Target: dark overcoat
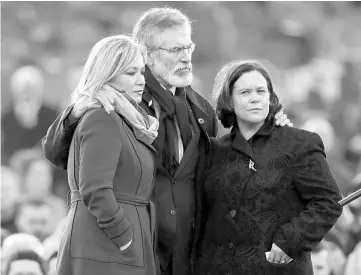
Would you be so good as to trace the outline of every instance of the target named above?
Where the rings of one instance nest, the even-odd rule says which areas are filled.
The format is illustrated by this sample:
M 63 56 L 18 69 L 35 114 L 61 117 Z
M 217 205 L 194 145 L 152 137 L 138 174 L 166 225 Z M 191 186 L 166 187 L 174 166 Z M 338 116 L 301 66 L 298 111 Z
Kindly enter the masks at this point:
M 337 203 L 341 198 L 341 194 L 327 164 L 323 144 L 319 136 L 314 133 L 290 127 L 274 127 L 273 122 L 268 122 L 247 142 L 236 127 L 228 134 L 219 139 L 211 139 L 211 148 L 210 165 L 205 180 L 205 192 L 204 199 L 206 215 L 204 237 L 201 243 L 201 251 L 197 261 L 195 274 L 224 275 L 232 274 L 273 275 L 313 275 L 310 252 L 332 227 L 342 212 L 342 207 Z M 287 264 L 273 264 L 266 260 L 265 252 L 270 251 L 273 242 L 294 260 Z
M 155 239 L 155 211 L 154 206 L 149 200 L 153 186 L 155 149 L 143 142 L 142 133 L 132 127 L 119 115 L 114 112 L 108 114 L 102 108 L 91 110 L 85 113 L 76 128 L 70 148 L 67 169 L 71 193 L 70 200 L 71 206 L 68 216 L 68 220 L 62 237 L 58 259 L 57 270 L 57 275 L 96 275 L 100 274 L 115 275 L 156 275 L 155 255 L 153 250 Z M 120 247 L 126 244 L 131 240 L 131 245 L 125 250 L 120 252 Z

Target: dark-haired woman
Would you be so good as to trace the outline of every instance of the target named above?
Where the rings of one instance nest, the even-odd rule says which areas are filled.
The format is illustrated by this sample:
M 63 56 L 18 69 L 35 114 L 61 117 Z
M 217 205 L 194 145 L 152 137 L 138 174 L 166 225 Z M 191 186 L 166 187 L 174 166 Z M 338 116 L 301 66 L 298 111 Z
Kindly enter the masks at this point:
M 236 61 L 225 65 L 216 76 L 214 91 L 217 95 L 217 114 L 223 125 L 232 128 L 231 132 L 219 139 L 211 139 L 212 154 L 209 158 L 209 168 L 205 175 L 203 202 L 205 206 L 205 225 L 199 258 L 196 263 L 195 274 L 229 274 L 306 275 L 313 274 L 310 252 L 333 226 L 343 211 L 338 202 L 341 198 L 341 194 L 327 164 L 322 141 L 317 134 L 290 127 L 274 127 L 274 113 L 280 106 L 278 98 L 274 91 L 270 76 L 264 67 L 257 61 Z

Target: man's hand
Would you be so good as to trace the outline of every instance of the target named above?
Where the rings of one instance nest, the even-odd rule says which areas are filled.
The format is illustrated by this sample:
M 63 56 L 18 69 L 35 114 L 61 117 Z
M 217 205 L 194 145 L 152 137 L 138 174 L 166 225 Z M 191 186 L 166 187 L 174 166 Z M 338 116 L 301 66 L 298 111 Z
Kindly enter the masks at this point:
M 275 122 L 276 126 L 284 126 L 293 127 L 293 123 L 291 123 L 286 114 L 283 113 L 283 109 L 282 109 L 274 115 L 276 120 Z
M 85 95 L 81 95 L 74 104 L 74 106 L 71 112 L 72 114 L 75 118 L 79 118 L 88 110 L 92 108 L 100 108 L 101 106 L 101 104 L 96 102 L 91 102 L 89 97 Z
M 266 253 L 267 260 L 272 263 L 276 263 L 285 264 L 291 262 L 293 259 L 283 252 L 284 251 L 280 248 L 274 243 L 272 245 L 271 251 Z
M 79 118 L 88 110 L 94 108 L 100 108 L 103 106 L 105 110 L 108 114 L 112 111 L 114 110 L 114 104 L 117 98 L 117 91 L 109 85 L 108 84 L 104 84 L 100 90 L 95 94 L 94 99 L 92 102 L 89 97 L 85 95 L 82 96 L 75 102 L 74 107 L 72 110 L 72 114 L 75 118 Z
M 108 84 L 104 84 L 101 88 L 96 94 L 94 98 L 103 106 L 105 110 L 108 114 L 115 109 L 115 103 L 117 99 L 117 94 L 118 92 L 112 87 Z
M 103 86 L 95 96 L 95 99 L 102 104 L 105 109 L 109 114 L 111 112 L 109 111 L 114 111 L 120 114 L 124 111 L 124 100 L 125 92 L 114 87 L 110 84 L 105 83 Z M 143 119 L 141 115 L 142 114 L 138 114 L 138 119 L 142 120 Z

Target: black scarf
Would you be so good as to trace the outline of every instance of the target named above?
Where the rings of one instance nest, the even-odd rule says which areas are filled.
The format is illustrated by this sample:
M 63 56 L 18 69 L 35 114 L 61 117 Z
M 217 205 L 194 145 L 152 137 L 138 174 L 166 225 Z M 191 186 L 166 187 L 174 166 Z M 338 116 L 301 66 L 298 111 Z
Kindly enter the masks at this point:
M 145 77 L 147 86 L 152 97 L 159 103 L 161 110 L 159 120 L 159 124 L 158 135 L 153 144 L 158 153 L 157 164 L 157 173 L 165 173 L 172 177 L 174 174 L 179 164 L 177 160 L 178 152 L 178 137 L 174 117 L 176 118 L 180 131 L 184 149 L 184 152 L 191 138 L 190 115 L 190 111 L 186 103 L 186 94 L 184 88 L 177 88 L 176 95 L 173 96 L 171 92 L 164 89 L 150 72 L 149 68 L 146 68 Z

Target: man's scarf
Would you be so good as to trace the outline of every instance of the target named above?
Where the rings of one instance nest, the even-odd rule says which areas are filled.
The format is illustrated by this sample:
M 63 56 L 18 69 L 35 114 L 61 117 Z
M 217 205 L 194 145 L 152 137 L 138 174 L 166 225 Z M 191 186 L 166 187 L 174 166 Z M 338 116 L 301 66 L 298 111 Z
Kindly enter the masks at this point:
M 192 136 L 190 120 L 190 111 L 186 103 L 186 96 L 184 88 L 177 88 L 176 95 L 173 96 L 171 92 L 163 88 L 151 73 L 149 69 L 146 67 L 145 77 L 148 89 L 153 98 L 159 103 L 161 110 L 159 120 L 158 137 L 154 140 L 153 145 L 157 150 L 158 154 L 157 163 L 157 173 L 165 173 L 173 177 L 179 164 L 178 159 L 179 146 L 178 145 L 178 136 L 174 118 L 176 118 L 180 131 L 183 144 L 185 150 Z

